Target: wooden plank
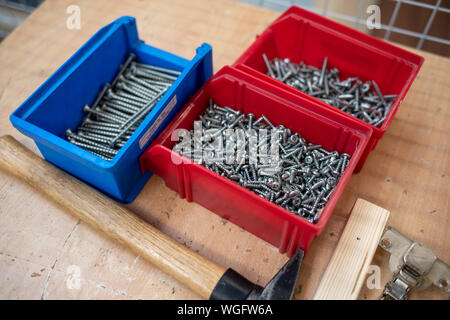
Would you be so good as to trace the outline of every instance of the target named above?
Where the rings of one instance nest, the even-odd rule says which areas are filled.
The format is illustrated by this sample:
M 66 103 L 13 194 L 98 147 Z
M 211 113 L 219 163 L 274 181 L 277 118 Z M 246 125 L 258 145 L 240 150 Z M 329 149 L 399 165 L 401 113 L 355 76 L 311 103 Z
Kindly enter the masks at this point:
M 353 300 L 357 299 L 378 244 L 389 217 L 389 211 L 367 201 L 362 199 L 357 200 L 331 259 L 315 293 L 313 297 L 314 300 Z
M 47 0 L 21 25 L 0 44 L 0 135 L 10 134 L 37 153 L 37 149 L 33 142 L 13 128 L 8 117 L 26 98 L 100 28 L 123 15 L 136 16 L 140 38 L 152 45 L 190 59 L 196 47 L 205 41 L 212 45 L 215 72 L 225 65 L 232 64 L 262 30 L 277 17 L 279 13 L 232 1 L 182 0 L 123 1 Z M 304 259 L 295 299 L 311 299 L 336 245 L 349 213 L 357 198 L 363 198 L 391 211 L 390 224 L 410 238 L 422 243 L 431 249 L 445 262 L 450 262 L 449 208 L 450 204 L 450 99 L 450 60 L 422 52 L 417 52 L 425 57 L 425 63 L 398 111 L 389 129 L 370 156 L 361 173 L 352 176 L 322 234 L 314 240 Z M 25 297 L 32 299 L 48 298 L 167 299 L 191 299 L 200 297 L 128 250 L 96 232 L 17 179 L 0 170 L 0 289 L 0 298 Z M 139 197 L 127 207 L 170 236 L 223 266 L 230 266 L 254 282 L 264 285 L 288 259 L 273 247 L 194 203 L 188 203 L 166 187 L 162 179 L 153 175 Z M 74 4 L 81 8 L 81 30 L 70 30 L 66 28 L 67 7 Z M 382 285 L 391 279 L 387 254 L 379 249 L 372 262 L 381 268 Z M 437 289 L 431 288 L 411 294 L 410 299 L 447 299 L 447 295 Z M 80 267 L 80 288 L 71 289 L 64 283 L 70 279 L 71 265 Z M 360 299 L 376 299 L 382 291 L 362 287 Z

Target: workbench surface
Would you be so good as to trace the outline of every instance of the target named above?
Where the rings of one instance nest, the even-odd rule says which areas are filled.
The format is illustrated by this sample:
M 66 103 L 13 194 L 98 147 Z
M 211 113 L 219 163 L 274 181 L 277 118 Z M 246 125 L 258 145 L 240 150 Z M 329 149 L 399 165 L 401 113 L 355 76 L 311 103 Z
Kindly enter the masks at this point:
M 9 116 L 21 103 L 101 27 L 124 15 L 136 16 L 140 38 L 152 45 L 187 58 L 192 58 L 196 47 L 205 42 L 212 44 L 215 71 L 235 60 L 279 13 L 232 1 L 182 0 L 166 1 L 46 0 L 31 16 L 0 44 L 0 135 L 10 134 L 39 154 L 34 142 L 11 127 Z M 322 234 L 314 240 L 305 257 L 295 298 L 300 299 L 311 298 L 336 245 L 350 211 L 357 198 L 361 197 L 391 211 L 389 224 L 411 238 L 429 247 L 445 262 L 450 263 L 449 237 L 450 161 L 450 80 L 450 60 L 423 52 L 417 52 L 425 57 L 425 63 L 387 132 L 369 157 L 361 173 L 353 175 Z M 0 170 L 0 299 L 197 299 L 197 295 L 132 252 L 76 219 L 20 180 Z M 128 207 L 165 233 L 220 264 L 233 268 L 254 282 L 264 285 L 287 260 L 276 248 L 198 205 L 179 198 L 175 192 L 168 189 L 161 178 L 153 176 L 137 199 Z M 391 276 L 388 267 L 388 254 L 379 248 L 372 263 L 381 267 L 381 289 L 369 289 L 364 285 L 359 299 L 376 299 Z M 81 9 L 81 30 L 70 30 L 66 27 L 67 7 L 76 3 Z M 448 299 L 448 295 L 433 286 L 425 291 L 412 293 L 411 299 Z

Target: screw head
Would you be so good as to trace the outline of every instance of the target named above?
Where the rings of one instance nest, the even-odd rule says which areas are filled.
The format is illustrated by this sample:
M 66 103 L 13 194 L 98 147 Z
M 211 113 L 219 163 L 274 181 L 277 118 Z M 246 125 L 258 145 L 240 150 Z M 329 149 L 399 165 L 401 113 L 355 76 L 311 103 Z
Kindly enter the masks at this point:
M 332 187 L 335 186 L 337 181 L 336 182 L 336 178 L 332 177 L 328 177 L 326 182 L 328 182 L 326 183 Z
M 445 288 L 448 286 L 448 281 L 445 279 L 440 279 L 439 282 L 438 281 L 440 287 Z
M 382 240 L 381 245 L 385 248 L 390 248 L 392 245 L 391 241 L 388 239 L 386 238 Z
M 304 162 L 308 165 L 312 164 L 314 161 L 313 157 L 308 155 L 308 156 L 305 157 Z

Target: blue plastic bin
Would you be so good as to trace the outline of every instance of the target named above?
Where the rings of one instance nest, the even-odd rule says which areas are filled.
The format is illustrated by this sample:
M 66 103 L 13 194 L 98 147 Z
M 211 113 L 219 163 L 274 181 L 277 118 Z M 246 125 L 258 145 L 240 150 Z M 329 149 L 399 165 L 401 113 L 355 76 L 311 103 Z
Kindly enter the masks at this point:
M 146 44 L 139 39 L 134 17 L 122 17 L 101 29 L 23 103 L 10 117 L 11 122 L 19 131 L 33 139 L 45 159 L 50 162 L 122 202 L 130 202 L 134 200 L 152 173 L 141 173 L 138 158 L 152 139 L 156 137 L 194 93 L 212 76 L 212 47 L 205 43 L 197 48 L 195 57 L 190 61 Z M 115 157 L 109 162 L 65 140 L 65 131 L 69 128 L 75 130 L 80 124 L 85 116 L 82 110 L 85 104 L 91 105 L 104 85 L 111 82 L 119 71 L 119 67 L 127 58 L 130 52 L 135 53 L 139 62 L 177 70 L 182 73 Z

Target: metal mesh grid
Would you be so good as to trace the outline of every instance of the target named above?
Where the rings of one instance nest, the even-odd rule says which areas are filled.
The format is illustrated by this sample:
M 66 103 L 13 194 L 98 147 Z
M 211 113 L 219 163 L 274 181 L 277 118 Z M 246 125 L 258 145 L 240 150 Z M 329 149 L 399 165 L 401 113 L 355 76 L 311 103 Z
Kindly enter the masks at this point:
M 0 42 L 15 28 L 22 23 L 25 18 L 44 0 L 0 0 Z
M 423 45 L 425 41 L 435 42 L 445 46 L 450 47 L 450 39 L 433 36 L 428 34 L 438 12 L 447 15 L 446 19 L 450 20 L 450 9 L 446 8 L 442 6 L 442 0 L 435 0 L 435 4 L 431 4 L 414 0 L 389 0 L 396 3 L 390 17 L 388 24 L 380 24 L 381 30 L 385 31 L 384 36 L 384 40 L 390 40 L 393 33 L 404 35 L 417 39 L 416 49 L 423 49 Z M 369 2 L 375 5 L 374 1 L 364 0 L 360 0 L 354 15 L 345 14 L 330 10 L 330 0 L 324 0 L 320 1 L 318 0 L 238 0 L 240 1 L 278 11 L 285 11 L 289 6 L 296 5 L 322 15 L 349 23 L 349 25 L 356 29 L 366 25 L 366 20 L 361 18 Z M 425 28 L 422 32 L 415 31 L 404 28 L 396 27 L 396 23 L 401 7 L 404 4 L 425 9 L 430 12 Z

